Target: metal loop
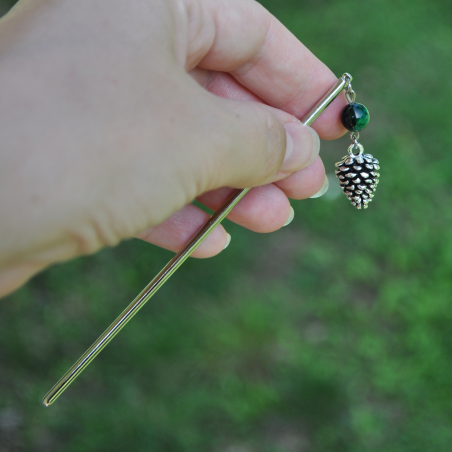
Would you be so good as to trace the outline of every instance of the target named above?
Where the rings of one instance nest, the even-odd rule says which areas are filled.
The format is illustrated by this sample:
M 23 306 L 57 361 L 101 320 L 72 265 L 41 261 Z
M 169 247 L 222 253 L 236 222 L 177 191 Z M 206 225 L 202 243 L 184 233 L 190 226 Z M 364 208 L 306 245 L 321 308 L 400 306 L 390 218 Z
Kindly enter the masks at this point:
M 356 141 L 356 142 L 351 144 L 348 149 L 348 154 L 351 156 L 355 157 L 360 156 L 363 154 L 364 148 L 361 144 Z M 352 151 L 355 149 L 359 149 L 359 153 L 357 154 L 356 154 Z
M 351 131 L 350 138 L 355 144 L 356 145 L 358 144 L 358 140 L 360 135 L 359 136 L 359 132 L 355 131 L 353 131 L 352 133 Z
M 342 76 L 343 79 L 345 80 L 346 84 L 345 88 L 347 89 L 349 85 L 350 85 L 353 78 L 349 73 L 344 73 Z
M 356 96 L 356 94 L 351 87 L 351 83 L 349 86 L 350 89 L 346 91 L 346 93 L 345 94 L 348 102 L 351 103 L 355 102 Z

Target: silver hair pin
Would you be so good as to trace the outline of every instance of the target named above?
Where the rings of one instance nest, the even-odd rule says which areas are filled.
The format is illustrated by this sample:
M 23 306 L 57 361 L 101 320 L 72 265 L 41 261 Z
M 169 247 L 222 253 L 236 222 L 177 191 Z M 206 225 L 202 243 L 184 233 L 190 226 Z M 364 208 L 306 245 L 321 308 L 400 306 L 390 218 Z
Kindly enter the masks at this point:
M 74 364 L 50 390 L 43 399 L 43 406 L 50 406 L 69 386 L 124 326 L 164 284 L 207 237 L 213 230 L 231 211 L 250 189 L 249 188 L 235 190 L 228 199 L 210 218 L 201 229 L 182 250 L 178 252 L 120 315 L 80 358 Z M 346 72 L 301 121 L 304 125 L 311 125 L 318 117 L 342 91 L 351 87 L 352 77 Z

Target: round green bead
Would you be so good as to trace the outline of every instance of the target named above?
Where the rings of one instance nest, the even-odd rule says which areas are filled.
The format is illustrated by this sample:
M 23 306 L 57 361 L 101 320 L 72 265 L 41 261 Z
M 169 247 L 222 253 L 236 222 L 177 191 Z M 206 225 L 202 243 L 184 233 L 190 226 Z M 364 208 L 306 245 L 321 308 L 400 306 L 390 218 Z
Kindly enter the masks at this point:
M 344 127 L 348 130 L 353 132 L 358 132 L 362 130 L 368 125 L 370 118 L 369 112 L 365 106 L 361 104 L 357 103 L 351 103 L 342 109 L 341 117 L 341 121 Z

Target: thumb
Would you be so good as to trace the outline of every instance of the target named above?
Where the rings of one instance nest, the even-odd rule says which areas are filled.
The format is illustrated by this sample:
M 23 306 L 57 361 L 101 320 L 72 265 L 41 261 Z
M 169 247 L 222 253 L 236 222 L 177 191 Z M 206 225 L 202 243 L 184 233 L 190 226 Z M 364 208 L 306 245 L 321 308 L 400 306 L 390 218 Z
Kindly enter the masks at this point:
M 214 163 L 210 169 L 213 173 L 209 190 L 224 186 L 229 186 L 239 188 L 250 187 L 262 185 L 282 179 L 314 162 L 319 154 L 320 142 L 318 135 L 314 129 L 304 125 L 295 117 L 281 110 L 256 102 L 232 100 L 214 97 L 213 101 L 216 105 L 212 113 L 215 117 L 211 117 L 210 126 L 214 125 L 214 130 L 210 130 L 205 138 L 215 142 L 202 146 L 210 154 L 203 160 Z

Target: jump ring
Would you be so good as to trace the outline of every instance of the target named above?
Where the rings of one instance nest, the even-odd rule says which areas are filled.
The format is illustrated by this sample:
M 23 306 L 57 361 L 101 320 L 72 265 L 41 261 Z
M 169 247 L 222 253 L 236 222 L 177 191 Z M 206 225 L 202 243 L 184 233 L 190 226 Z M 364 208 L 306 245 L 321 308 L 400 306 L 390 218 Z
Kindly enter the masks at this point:
M 361 144 L 356 142 L 356 143 L 351 144 L 348 148 L 348 154 L 355 157 L 360 156 L 363 154 L 364 148 Z M 352 151 L 355 149 L 358 148 L 360 153 L 356 154 Z

